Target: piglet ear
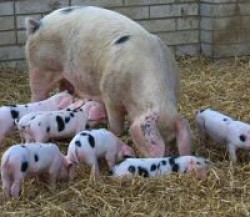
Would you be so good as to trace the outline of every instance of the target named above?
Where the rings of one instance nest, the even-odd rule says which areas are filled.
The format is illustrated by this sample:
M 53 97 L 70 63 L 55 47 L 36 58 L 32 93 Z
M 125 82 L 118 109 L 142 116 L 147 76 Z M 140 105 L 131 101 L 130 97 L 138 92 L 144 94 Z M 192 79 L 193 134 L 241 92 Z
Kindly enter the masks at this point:
M 28 37 L 29 35 L 34 33 L 37 29 L 38 30 L 41 24 L 41 22 L 35 19 L 30 17 L 26 17 L 25 19 L 25 23 L 26 33 Z

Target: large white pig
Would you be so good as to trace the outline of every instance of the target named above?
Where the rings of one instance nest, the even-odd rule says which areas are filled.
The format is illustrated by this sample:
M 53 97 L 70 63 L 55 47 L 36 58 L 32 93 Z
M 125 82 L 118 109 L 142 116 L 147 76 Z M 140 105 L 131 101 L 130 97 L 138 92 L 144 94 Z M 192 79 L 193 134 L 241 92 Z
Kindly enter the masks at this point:
M 22 184 L 25 178 L 29 175 L 37 177 L 42 177 L 45 175 L 48 182 L 52 191 L 54 191 L 56 187 L 56 181 L 61 180 L 73 180 L 73 164 L 68 159 L 68 158 L 62 155 L 59 149 L 56 144 L 50 143 L 28 143 L 24 145 L 22 144 L 17 144 L 10 147 L 3 155 L 1 161 L 1 173 L 2 185 L 4 193 L 7 198 L 12 197 L 18 199 L 21 193 Z
M 73 102 L 73 97 L 66 91 L 64 92 L 58 93 L 52 96 L 45 100 L 39 102 L 33 103 L 23 104 L 19 104 L 7 106 L 4 106 L 0 107 L 0 142 L 12 131 L 14 130 L 15 122 L 15 120 L 19 119 L 25 115 L 32 112 L 43 111 L 50 111 L 63 109 Z
M 196 113 L 196 118 L 195 122 L 199 132 L 200 140 L 201 145 L 205 146 L 205 140 L 208 135 L 211 138 L 216 142 L 223 145 L 226 145 L 229 153 L 230 160 L 237 162 L 236 150 L 239 148 L 247 149 L 250 150 L 250 125 L 246 123 L 239 121 L 233 119 L 225 115 L 211 109 L 207 109 L 205 110 L 201 110 Z
M 44 17 L 39 21 L 32 18 L 26 18 L 25 24 L 28 37 L 26 45 L 26 55 L 29 65 L 30 86 L 32 94 L 32 101 L 43 100 L 54 86 L 62 81 L 61 87 L 74 90 L 76 94 L 82 98 L 90 98 L 103 101 L 105 105 L 111 131 L 117 135 L 121 135 L 124 124 L 125 115 L 127 115 L 131 123 L 130 132 L 141 154 L 145 156 L 159 157 L 168 152 L 168 147 L 165 151 L 165 145 L 176 138 L 180 155 L 190 155 L 191 143 L 190 129 L 187 120 L 180 116 L 177 111 L 177 106 L 179 94 L 179 72 L 176 62 L 169 49 L 160 38 L 155 35 L 151 34 L 135 22 L 125 16 L 110 10 L 89 6 L 87 7 L 69 7 L 57 10 Z

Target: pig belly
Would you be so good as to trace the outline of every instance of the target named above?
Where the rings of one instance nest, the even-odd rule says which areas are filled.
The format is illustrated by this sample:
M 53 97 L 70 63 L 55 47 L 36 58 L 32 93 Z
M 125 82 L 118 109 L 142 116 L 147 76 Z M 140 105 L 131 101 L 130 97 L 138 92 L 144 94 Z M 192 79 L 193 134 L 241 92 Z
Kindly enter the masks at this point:
M 226 140 L 228 132 L 227 127 L 225 124 L 226 123 L 215 122 L 206 120 L 205 123 L 205 129 L 208 135 L 215 141 L 221 144 L 226 144 L 227 141 Z

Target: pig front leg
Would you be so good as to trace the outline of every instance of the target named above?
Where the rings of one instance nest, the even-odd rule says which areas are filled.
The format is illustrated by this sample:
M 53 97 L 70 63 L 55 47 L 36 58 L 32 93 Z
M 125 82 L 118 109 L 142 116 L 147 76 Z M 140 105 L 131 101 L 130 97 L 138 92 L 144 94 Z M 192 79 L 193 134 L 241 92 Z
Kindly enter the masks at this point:
M 47 98 L 50 91 L 58 81 L 59 80 L 59 75 L 60 73 L 52 71 L 43 71 L 37 68 L 31 68 L 29 72 L 29 83 L 32 96 L 31 97 L 31 102 L 34 102 L 44 100 Z
M 187 155 L 191 155 L 191 144 L 192 146 L 191 131 L 190 126 L 188 122 L 185 118 L 181 117 L 177 117 L 175 121 L 175 126 L 177 143 L 178 149 L 180 156 Z
M 144 115 L 139 118 L 139 119 L 135 120 L 130 129 L 130 131 L 131 135 L 139 150 L 144 157 L 163 157 L 165 153 L 165 144 L 163 139 L 156 126 L 156 121 L 159 116 L 158 114 L 154 112 L 150 112 L 150 113 Z
M 124 122 L 125 118 L 125 113 L 122 109 L 118 108 L 113 108 L 110 106 L 106 104 L 105 104 L 107 112 L 109 125 L 110 131 L 114 133 L 117 136 L 121 136 L 123 131 Z
M 227 148 L 229 153 L 229 157 L 231 161 L 236 162 L 237 161 L 236 150 L 236 146 L 233 144 L 229 143 L 228 145 L 227 143 Z
M 205 147 L 206 134 L 205 121 L 204 119 L 199 117 L 200 118 L 196 118 L 196 126 L 199 136 L 200 145 L 204 147 Z

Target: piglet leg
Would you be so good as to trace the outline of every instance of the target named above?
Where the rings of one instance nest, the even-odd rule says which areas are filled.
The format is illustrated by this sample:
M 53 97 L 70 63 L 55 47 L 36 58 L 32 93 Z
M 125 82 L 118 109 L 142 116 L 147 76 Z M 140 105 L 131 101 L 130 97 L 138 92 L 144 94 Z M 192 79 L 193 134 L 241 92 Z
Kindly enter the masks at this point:
M 140 117 L 139 119 L 135 120 L 130 129 L 130 132 L 134 141 L 137 145 L 137 147 L 143 156 L 148 157 L 163 157 L 165 153 L 165 146 L 164 141 L 159 131 L 156 126 L 156 121 L 159 115 L 154 112 L 150 112 Z
M 2 186 L 4 194 L 7 199 L 9 199 L 11 195 L 11 182 L 10 175 L 4 170 L 1 171 L 2 182 Z
M 11 187 L 11 197 L 12 195 L 15 199 L 19 199 L 19 198 L 21 195 L 21 189 L 24 178 L 22 176 L 21 178 L 19 174 L 15 174 L 14 177 L 14 181 Z
M 188 122 L 185 118 L 181 117 L 177 117 L 175 121 L 175 126 L 177 143 L 178 147 L 179 153 L 181 156 L 186 155 L 190 155 L 191 153 L 191 144 L 192 146 L 191 131 L 190 126 Z

